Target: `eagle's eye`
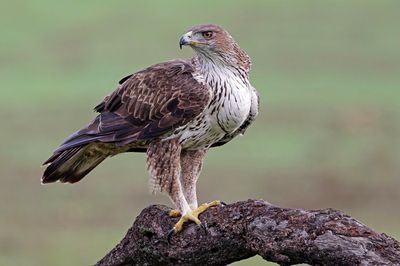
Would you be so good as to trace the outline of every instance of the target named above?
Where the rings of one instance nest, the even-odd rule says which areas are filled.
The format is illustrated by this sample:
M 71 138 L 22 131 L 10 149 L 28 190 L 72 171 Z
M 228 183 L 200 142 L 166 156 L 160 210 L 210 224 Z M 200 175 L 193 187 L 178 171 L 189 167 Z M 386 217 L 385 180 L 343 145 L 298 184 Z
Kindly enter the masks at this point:
M 202 35 L 205 39 L 209 39 L 213 36 L 213 32 L 211 31 L 204 31 L 203 33 L 202 31 Z

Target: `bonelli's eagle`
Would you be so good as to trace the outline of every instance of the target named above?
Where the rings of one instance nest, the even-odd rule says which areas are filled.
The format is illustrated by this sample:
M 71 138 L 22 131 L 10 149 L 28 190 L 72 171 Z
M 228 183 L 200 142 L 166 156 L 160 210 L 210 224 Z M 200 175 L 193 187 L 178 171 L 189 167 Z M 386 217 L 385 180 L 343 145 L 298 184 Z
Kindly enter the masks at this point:
M 195 57 L 185 60 L 179 59 L 156 64 L 122 79 L 116 89 L 94 108 L 99 113 L 96 118 L 85 127 L 68 137 L 44 164 L 47 165 L 42 178 L 42 184 L 56 181 L 74 183 L 80 180 L 105 159 L 110 156 L 125 152 L 146 152 L 149 172 L 153 191 L 166 192 L 177 208 L 171 215 L 182 216 L 172 230 L 179 233 L 184 222 L 191 220 L 200 225 L 198 215 L 206 209 L 220 203 L 216 201 L 198 206 L 196 192 L 196 183 L 202 167 L 202 162 L 209 148 L 222 145 L 244 132 L 257 116 L 259 103 L 257 91 L 249 82 L 250 58 L 238 45 L 226 30 L 214 24 L 194 26 L 180 38 L 179 46 L 190 46 L 195 52 Z

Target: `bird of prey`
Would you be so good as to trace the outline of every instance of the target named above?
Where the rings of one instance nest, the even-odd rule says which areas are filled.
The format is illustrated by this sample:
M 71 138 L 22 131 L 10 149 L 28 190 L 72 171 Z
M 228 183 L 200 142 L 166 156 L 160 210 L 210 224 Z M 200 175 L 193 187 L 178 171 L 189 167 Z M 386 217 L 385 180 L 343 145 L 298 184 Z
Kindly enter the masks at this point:
M 210 148 L 223 145 L 244 132 L 258 114 L 259 99 L 257 91 L 249 82 L 249 74 L 251 62 L 245 51 L 241 49 L 228 32 L 218 25 L 207 24 L 194 26 L 180 38 L 179 45 L 192 47 L 196 55 L 190 59 L 178 59 L 156 64 L 126 77 L 119 81 L 119 87 L 94 108 L 99 114 L 86 126 L 67 138 L 44 164 L 47 166 L 42 177 L 42 184 L 56 181 L 72 183 L 79 181 L 106 158 L 124 152 L 146 152 L 148 168 L 151 179 L 151 189 L 155 192 L 166 192 L 177 209 L 171 212 L 170 216 L 182 216 L 171 231 L 180 232 L 184 223 L 190 220 L 200 225 L 199 214 L 208 208 L 221 203 L 216 201 L 197 206 L 196 185 L 202 166 L 203 159 Z

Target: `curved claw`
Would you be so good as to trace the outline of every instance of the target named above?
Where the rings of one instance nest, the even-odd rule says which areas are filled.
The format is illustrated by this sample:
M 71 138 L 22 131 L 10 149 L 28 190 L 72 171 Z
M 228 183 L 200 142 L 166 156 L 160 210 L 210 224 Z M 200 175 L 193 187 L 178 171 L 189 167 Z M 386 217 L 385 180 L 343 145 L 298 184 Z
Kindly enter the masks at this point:
M 208 229 L 207 224 L 206 223 L 202 223 L 198 225 L 207 235 L 208 231 L 207 232 Z
M 169 231 L 167 235 L 167 240 L 168 244 L 171 244 L 171 239 L 175 232 L 175 228 L 173 228 L 170 230 Z

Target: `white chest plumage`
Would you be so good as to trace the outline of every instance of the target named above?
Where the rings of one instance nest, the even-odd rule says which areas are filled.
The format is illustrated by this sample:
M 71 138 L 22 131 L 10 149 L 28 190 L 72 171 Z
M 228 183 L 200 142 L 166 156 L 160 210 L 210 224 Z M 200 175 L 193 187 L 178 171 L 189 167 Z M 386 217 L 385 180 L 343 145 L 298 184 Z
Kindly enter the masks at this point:
M 250 85 L 246 77 L 233 69 L 223 68 L 218 68 L 212 65 L 206 75 L 197 75 L 193 77 L 208 86 L 211 92 L 211 98 L 209 104 L 202 114 L 187 125 L 179 130 L 179 135 L 180 141 L 185 148 L 191 148 L 195 149 L 203 147 L 207 147 L 222 139 L 225 135 L 233 132 L 239 128 L 248 117 L 252 103 L 251 98 Z
M 208 111 L 211 121 L 217 124 L 220 129 L 229 134 L 236 130 L 245 120 L 249 114 L 251 103 L 251 95 L 248 82 L 233 72 L 228 70 L 221 69 L 214 72 L 210 72 L 211 78 L 210 85 L 213 89 L 213 98 L 210 103 Z

